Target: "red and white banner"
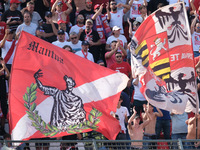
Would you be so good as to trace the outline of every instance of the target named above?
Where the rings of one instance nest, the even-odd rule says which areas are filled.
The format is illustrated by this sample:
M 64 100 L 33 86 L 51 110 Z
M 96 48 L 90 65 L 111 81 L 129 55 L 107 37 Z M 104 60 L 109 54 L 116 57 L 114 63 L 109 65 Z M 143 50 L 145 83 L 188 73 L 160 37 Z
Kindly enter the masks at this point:
M 9 108 L 10 118 L 10 129 L 12 137 L 12 140 L 27 140 L 32 138 L 55 137 L 60 137 L 66 135 L 95 130 L 102 133 L 106 138 L 114 140 L 120 130 L 120 126 L 118 121 L 110 115 L 111 110 L 115 112 L 121 91 L 126 87 L 128 80 L 127 76 L 96 64 L 40 39 L 23 31 L 21 34 L 16 50 L 10 82 Z
M 196 86 L 195 73 L 193 52 L 191 42 L 191 37 L 190 30 L 187 18 L 185 7 L 183 3 L 177 3 L 170 5 L 166 6 L 159 9 L 150 15 L 141 25 L 136 32 L 134 36 L 131 41 L 132 55 L 132 71 L 134 76 L 139 75 L 142 86 L 141 91 L 148 101 L 155 106 L 159 108 L 171 111 L 175 113 L 180 113 L 193 111 L 195 112 L 198 107 L 198 99 Z

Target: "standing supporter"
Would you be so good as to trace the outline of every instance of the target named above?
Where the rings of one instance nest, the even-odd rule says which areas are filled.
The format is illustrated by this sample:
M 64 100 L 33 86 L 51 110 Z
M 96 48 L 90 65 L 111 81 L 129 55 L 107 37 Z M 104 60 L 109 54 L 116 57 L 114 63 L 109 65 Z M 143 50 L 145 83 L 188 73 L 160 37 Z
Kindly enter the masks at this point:
M 111 13 L 110 11 L 111 16 L 110 21 L 110 27 L 113 28 L 115 26 L 117 26 L 121 28 L 120 33 L 123 34 L 124 34 L 123 25 L 123 17 L 126 12 L 128 12 L 129 8 L 130 10 L 130 5 L 132 5 L 133 0 L 131 0 L 129 5 L 127 5 L 120 3 L 118 4 L 113 0 L 110 1 L 110 5 Z M 119 9 L 116 8 L 122 8 L 120 7 L 124 7 L 124 9 L 117 10 Z
M 81 51 L 82 48 L 81 45 L 82 42 L 78 39 L 78 34 L 77 36 L 76 32 L 71 32 L 70 35 L 70 42 L 68 44 L 72 49 L 73 52 Z
M 5 12 L 5 9 L 4 4 L 5 4 L 7 0 L 0 0 L 0 12 L 3 13 Z
M 2 57 L 4 60 L 9 71 L 11 70 L 11 66 L 12 64 L 15 51 L 16 44 L 16 40 L 14 40 L 15 32 L 14 30 L 10 29 L 6 29 L 6 32 L 3 39 L 0 42 L 0 47 L 2 51 Z
M 32 17 L 32 18 L 31 22 L 36 24 L 38 27 L 38 25 L 42 25 L 43 21 L 39 13 L 35 11 L 34 10 L 35 6 L 34 2 L 30 1 L 31 2 L 28 2 L 26 7 L 21 10 L 21 12 L 23 15 L 25 11 L 29 11 L 31 13 Z
M 101 49 L 100 47 L 101 53 L 101 59 L 105 60 L 104 58 L 105 52 L 106 40 L 109 35 L 110 37 L 111 31 L 111 30 L 108 23 L 107 18 L 107 17 L 110 18 L 109 5 L 109 3 L 106 4 L 107 15 L 106 17 L 106 14 L 102 14 L 103 6 L 105 4 L 98 5 L 100 4 L 95 5 L 94 8 L 95 13 L 92 17 L 92 19 L 94 22 L 94 24 L 93 29 L 97 31 L 101 40 Z
M 85 30 L 84 20 L 84 16 L 82 14 L 78 14 L 77 17 L 76 22 L 77 24 L 71 27 L 70 31 L 69 32 L 69 33 L 74 32 L 76 32 L 80 38 L 80 34 L 84 31 L 82 30 Z
M 99 46 L 101 45 L 101 41 L 97 31 L 96 31 L 92 29 L 93 25 L 93 21 L 91 19 L 87 19 L 85 24 L 86 28 L 86 29 L 81 33 L 80 38 L 81 41 L 88 41 L 90 45 L 89 46 L 89 52 L 92 53 L 93 57 L 94 57 L 94 61 L 97 62 L 99 60 L 100 54 L 100 50 Z
M 65 31 L 61 29 L 59 30 L 58 30 L 57 34 L 58 40 L 54 42 L 51 43 L 61 48 L 66 45 L 68 45 L 68 43 L 65 39 Z
M 5 29 L 6 31 L 7 26 L 5 22 L 1 21 L 3 19 L 1 19 L 2 17 L 2 13 L 0 13 L 0 40 L 2 40 L 5 34 Z
M 75 8 L 76 12 L 75 13 L 76 17 L 79 13 L 81 11 L 84 9 L 85 9 L 86 5 L 85 0 L 74 0 Z
M 117 52 L 121 52 L 122 54 L 122 58 L 125 58 L 127 54 L 126 50 L 121 46 L 123 45 L 121 45 L 119 40 L 117 41 L 115 41 L 115 40 L 111 42 L 111 51 L 105 53 L 105 58 L 107 66 L 109 69 L 116 61 L 115 53 Z
M 118 41 L 119 39 L 120 43 L 125 50 L 127 50 L 127 40 L 125 36 L 120 33 L 121 28 L 117 26 L 114 26 L 112 30 L 113 31 L 113 35 L 112 35 L 109 37 L 108 38 L 106 42 L 106 50 L 109 51 L 111 50 L 110 45 L 112 41 Z
M 32 16 L 30 12 L 29 11 L 25 11 L 23 15 L 24 19 L 24 23 L 23 23 L 17 27 L 16 33 L 23 31 L 22 30 L 27 32 L 33 35 L 35 35 L 37 26 L 36 24 L 31 22 Z
M 144 21 L 148 16 L 147 13 L 147 6 L 145 5 L 141 5 L 139 8 L 139 10 L 141 14 L 140 16 L 143 18 Z
M 156 108 L 158 112 L 154 112 L 154 108 L 149 102 L 148 105 L 144 104 L 144 109 L 147 109 L 147 113 L 148 111 L 150 118 L 151 116 L 151 120 L 147 126 L 145 127 L 144 132 L 143 140 L 155 140 L 156 138 L 156 131 L 155 129 L 156 125 L 156 121 L 157 117 L 162 117 L 163 115 L 159 108 Z M 144 149 L 156 149 L 156 143 L 148 142 L 147 143 L 143 143 Z M 146 113 L 142 113 L 143 122 L 144 120 L 145 122 L 148 118 L 147 114 Z M 143 111 L 146 112 L 146 110 Z
M 171 113 L 170 116 L 171 114 L 172 128 L 172 134 L 171 136 L 172 140 L 185 139 L 186 139 L 187 134 L 188 130 L 187 132 L 187 127 L 186 120 L 188 120 L 188 115 L 185 111 L 183 114 L 177 114 Z M 171 149 L 178 149 L 178 147 L 176 143 L 173 143 L 173 148 Z M 184 149 L 188 149 L 187 148 L 184 142 Z
M 133 140 L 143 140 L 143 130 L 150 122 L 151 121 L 151 117 L 148 112 L 146 108 L 145 111 L 145 112 L 147 116 L 147 118 L 141 125 L 140 123 L 140 119 L 141 121 L 139 114 L 138 116 L 138 111 L 137 113 L 134 107 L 133 108 L 133 115 L 129 118 L 128 123 L 128 129 L 129 135 L 132 141 Z M 143 145 L 142 142 L 137 142 L 138 141 L 134 142 L 131 142 L 131 149 L 143 149 L 142 146 Z M 132 124 L 133 121 L 133 126 Z
M 63 4 L 62 1 L 58 0 L 56 0 L 56 1 L 53 5 L 51 9 L 52 15 L 52 19 L 54 23 L 56 23 L 60 20 L 63 20 L 66 24 L 67 22 L 67 16 L 71 13 L 72 9 L 72 7 L 70 3 L 71 3 L 71 0 L 67 2 L 66 0 L 65 1 L 66 6 L 67 4 L 68 9 L 64 11 L 62 11 Z
M 94 60 L 93 55 L 89 52 L 88 51 L 89 45 L 90 45 L 88 41 L 82 41 L 82 50 L 75 53 L 77 55 L 84 58 L 89 60 L 93 62 L 94 62 Z
M 150 0 L 148 3 L 148 8 L 147 6 L 148 14 L 151 14 L 152 13 L 158 9 L 158 5 L 162 6 L 160 5 L 164 6 L 169 4 L 168 0 Z
M 134 20 L 138 17 L 142 15 L 141 14 L 140 9 L 139 9 L 141 5 L 147 6 L 147 1 L 145 0 L 134 0 L 132 5 L 130 9 L 130 19 Z
M 5 120 L 7 116 L 8 110 L 7 94 L 6 91 L 6 80 L 8 80 L 10 75 L 10 73 L 6 66 L 5 61 L 4 62 L 3 58 L 0 57 L 0 96 L 1 108 L 3 115 L 3 117 L 1 119 L 1 123 L 0 134 L 2 135 L 3 133 L 3 136 L 6 132 L 5 131 Z
M 140 91 L 140 89 L 142 86 L 139 80 L 139 77 L 135 77 L 137 78 L 133 79 L 132 83 L 134 87 L 134 91 L 133 100 L 134 100 L 133 105 L 135 107 L 135 111 L 136 110 L 138 115 L 141 115 L 142 111 L 143 113 L 144 111 L 143 105 L 148 103 L 147 102 L 147 101 L 143 95 Z
M 60 20 L 57 22 L 58 26 L 58 30 L 62 29 L 63 30 L 65 31 L 65 37 L 65 41 L 68 41 L 69 40 L 69 36 L 67 32 L 66 31 L 67 30 L 65 21 L 61 20 Z M 57 31 L 55 34 L 57 35 Z
M 42 26 L 44 30 L 45 36 L 45 37 L 48 41 L 49 42 L 51 43 L 57 40 L 57 37 L 55 33 L 56 31 L 54 30 L 58 28 L 57 24 L 54 24 L 52 20 L 52 13 L 49 11 L 48 10 L 45 14 L 45 17 L 46 21 Z
M 138 16 L 132 24 L 132 20 L 129 20 L 128 18 L 129 28 L 129 37 L 132 38 L 132 35 L 133 37 L 136 31 L 139 27 L 143 21 L 143 19 L 140 15 L 139 18 Z
M 123 98 L 121 94 L 119 101 L 118 102 L 116 113 L 112 114 L 118 121 L 119 119 L 120 127 L 121 125 L 121 130 L 118 135 L 117 134 L 116 140 L 126 140 L 126 130 L 125 123 L 128 123 L 128 117 L 130 116 L 129 113 L 128 109 L 126 107 L 122 106 L 121 105 L 122 101 L 123 103 Z
M 85 9 L 82 10 L 78 13 L 83 15 L 85 20 L 90 19 L 91 19 L 92 15 L 94 14 L 94 10 L 92 8 L 92 1 L 90 0 L 85 0 L 85 7 L 86 5 Z
M 194 57 L 196 57 L 200 55 L 199 51 L 200 49 L 200 23 L 198 22 L 197 21 L 198 16 L 195 12 L 195 17 L 192 22 L 191 27 L 192 40 L 193 44 Z
M 2 17 L 2 21 L 6 22 L 6 24 L 10 27 L 8 28 L 16 30 L 19 25 L 23 22 L 23 17 L 20 11 L 17 10 L 18 4 L 21 2 L 18 0 L 11 0 L 10 3 L 10 8 L 3 13 Z
M 45 20 L 45 12 L 49 10 L 50 6 L 50 0 L 30 0 L 33 1 L 35 4 L 35 11 L 39 13 L 43 20 Z
M 164 139 L 171 139 L 170 136 L 170 127 L 171 129 L 170 120 L 171 120 L 169 111 L 163 110 L 161 108 L 161 110 L 163 114 L 163 116 L 161 117 L 157 117 L 156 126 L 156 138 L 159 139 L 160 139 L 160 136 L 162 130 L 164 134 Z M 157 111 L 156 109 L 155 111 Z

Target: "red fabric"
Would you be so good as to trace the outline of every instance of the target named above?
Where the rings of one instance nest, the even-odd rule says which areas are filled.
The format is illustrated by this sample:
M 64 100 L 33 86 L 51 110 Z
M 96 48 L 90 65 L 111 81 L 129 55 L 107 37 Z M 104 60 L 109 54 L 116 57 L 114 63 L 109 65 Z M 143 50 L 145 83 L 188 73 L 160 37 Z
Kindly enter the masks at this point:
M 4 22 L 0 22 L 0 42 L 2 40 L 5 34 L 6 27 L 6 23 Z
M 197 11 L 200 5 L 200 0 L 195 0 L 194 3 L 196 9 Z
M 12 55 L 15 47 L 15 42 L 17 41 L 14 40 L 9 50 L 4 59 L 4 60 L 6 64 Z
M 118 63 L 114 63 L 111 67 L 110 65 L 110 69 L 120 72 L 126 74 L 129 78 L 129 75 L 131 71 L 131 67 L 128 63 L 123 61 L 123 62 L 119 64 Z
M 36 83 L 34 76 L 35 72 L 41 69 L 43 74 L 43 76 L 39 78 L 44 85 L 52 87 L 56 87 L 58 89 L 66 89 L 66 83 L 63 79 L 64 76 L 72 77 L 75 82 L 76 86 L 74 88 L 79 88 L 82 86 L 87 86 L 97 80 L 100 80 L 112 75 L 116 75 L 117 73 L 109 69 L 100 66 L 92 62 L 78 56 L 72 53 L 57 47 L 32 35 L 22 31 L 20 38 L 17 45 L 15 56 L 13 63 L 11 76 L 10 80 L 10 84 L 9 109 L 9 119 L 11 132 L 13 140 L 16 140 L 16 135 L 15 131 L 17 130 L 19 122 L 27 115 L 27 110 L 24 105 L 25 101 L 23 97 L 32 83 Z M 121 129 L 118 120 L 114 118 L 110 115 L 110 111 L 114 111 L 115 113 L 121 90 L 120 92 L 116 92 L 116 94 L 110 93 L 110 96 L 94 101 L 85 102 L 83 107 L 86 112 L 86 117 L 87 119 L 92 108 L 95 108 L 101 112 L 103 112 L 99 122 L 97 131 L 102 133 L 106 138 L 114 140 L 117 135 Z M 27 140 L 31 138 L 36 138 L 47 137 L 40 132 L 36 130 L 33 126 L 31 126 L 31 120 L 27 118 L 24 122 L 28 122 L 30 121 L 27 125 L 19 127 L 21 133 L 21 128 L 26 128 L 25 132 L 24 134 L 20 133 L 20 135 L 24 135 L 29 134 L 33 132 L 33 134 L 27 137 L 22 137 L 22 140 Z M 50 96 L 43 93 L 38 87 L 36 94 L 37 98 L 34 103 L 36 104 L 38 109 L 46 100 Z M 52 137 L 58 137 L 71 134 L 72 133 L 62 132 Z M 93 129 L 87 129 L 81 132 L 87 132 Z M 38 114 L 42 116 L 46 114 L 41 115 L 41 110 L 38 110 Z M 56 54 L 57 59 L 53 59 Z M 92 91 L 86 91 L 85 96 L 87 93 Z M 53 108 L 48 108 L 49 111 Z M 45 107 L 41 109 L 46 110 Z M 123 87 L 125 88 L 126 82 Z M 47 53 L 46 50 L 50 50 Z M 115 84 L 116 88 L 119 88 Z M 84 90 L 88 88 L 86 87 Z

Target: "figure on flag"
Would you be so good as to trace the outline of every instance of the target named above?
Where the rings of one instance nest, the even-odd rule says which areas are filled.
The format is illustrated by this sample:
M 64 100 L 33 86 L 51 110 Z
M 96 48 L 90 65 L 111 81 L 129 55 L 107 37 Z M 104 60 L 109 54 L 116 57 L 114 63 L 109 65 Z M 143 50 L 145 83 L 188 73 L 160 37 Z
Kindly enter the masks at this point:
M 45 95 L 48 95 L 53 96 L 54 100 L 54 103 L 51 114 L 51 119 L 50 121 L 51 125 L 57 126 L 60 128 L 71 125 L 75 125 L 83 122 L 86 121 L 86 113 L 83 107 L 82 99 L 78 96 L 73 93 L 72 92 L 74 86 L 75 88 L 75 82 L 72 78 L 67 76 L 66 74 L 64 77 L 64 79 L 66 83 L 66 89 L 64 90 L 60 90 L 54 87 L 46 86 L 42 85 L 41 81 L 38 78 L 43 76 L 42 70 L 39 69 L 34 75 L 37 85 L 41 91 L 43 91 Z

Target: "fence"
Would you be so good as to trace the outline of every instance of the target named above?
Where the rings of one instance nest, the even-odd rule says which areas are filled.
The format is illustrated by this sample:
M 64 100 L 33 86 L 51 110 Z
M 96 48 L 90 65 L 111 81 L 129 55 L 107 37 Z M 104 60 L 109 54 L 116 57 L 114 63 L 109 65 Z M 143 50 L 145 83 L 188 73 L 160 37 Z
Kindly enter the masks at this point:
M 133 149 L 132 143 L 133 144 L 140 143 L 141 145 L 136 146 L 139 147 L 143 147 L 140 149 L 168 149 L 187 150 L 191 150 L 200 149 L 200 147 L 196 148 L 194 143 L 200 142 L 200 140 L 187 140 L 179 139 L 177 140 L 140 140 L 136 141 L 128 140 L 112 140 L 114 141 L 108 140 L 58 140 L 39 140 L 19 141 L 5 141 L 1 140 L 0 142 L 2 145 L 17 145 L 15 144 L 24 143 L 19 146 L 20 147 L 16 147 L 13 149 L 22 150 L 36 150 L 36 148 L 41 150 L 44 149 L 44 150 L 48 149 L 49 146 L 49 150 L 100 150 L 129 150 Z

